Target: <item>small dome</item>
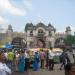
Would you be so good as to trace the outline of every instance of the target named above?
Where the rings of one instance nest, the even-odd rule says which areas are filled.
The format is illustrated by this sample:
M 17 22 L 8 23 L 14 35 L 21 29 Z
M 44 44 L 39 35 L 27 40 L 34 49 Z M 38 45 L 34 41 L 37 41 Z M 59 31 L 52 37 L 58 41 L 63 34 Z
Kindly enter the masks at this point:
M 71 31 L 71 27 L 69 25 L 67 28 L 66 26 L 66 31 Z
M 35 26 L 40 27 L 45 27 L 45 25 L 44 24 L 40 22 L 41 23 L 39 23 Z

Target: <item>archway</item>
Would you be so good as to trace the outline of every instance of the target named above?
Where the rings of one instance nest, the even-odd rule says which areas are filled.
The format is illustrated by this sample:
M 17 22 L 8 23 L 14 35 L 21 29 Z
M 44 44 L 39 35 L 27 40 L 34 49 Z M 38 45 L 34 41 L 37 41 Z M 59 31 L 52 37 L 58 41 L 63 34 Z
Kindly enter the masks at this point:
M 40 48 L 45 48 L 45 41 L 42 39 L 38 39 L 37 42 L 37 47 Z

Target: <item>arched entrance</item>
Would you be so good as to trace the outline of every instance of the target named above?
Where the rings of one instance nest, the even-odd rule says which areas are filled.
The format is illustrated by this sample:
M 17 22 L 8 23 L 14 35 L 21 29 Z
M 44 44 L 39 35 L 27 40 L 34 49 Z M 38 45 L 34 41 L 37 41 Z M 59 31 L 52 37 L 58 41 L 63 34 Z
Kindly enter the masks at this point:
M 13 46 L 13 48 L 26 48 L 27 47 L 27 43 L 25 39 L 20 37 L 16 37 L 12 39 L 12 43 L 11 43 Z
M 44 35 L 45 35 L 45 29 L 40 27 L 37 29 L 37 34 L 38 32 L 37 37 L 37 47 L 40 48 L 45 48 L 45 43 L 46 39 Z
M 44 40 L 40 38 L 41 39 L 37 39 L 37 47 L 40 48 L 45 48 L 45 40 Z

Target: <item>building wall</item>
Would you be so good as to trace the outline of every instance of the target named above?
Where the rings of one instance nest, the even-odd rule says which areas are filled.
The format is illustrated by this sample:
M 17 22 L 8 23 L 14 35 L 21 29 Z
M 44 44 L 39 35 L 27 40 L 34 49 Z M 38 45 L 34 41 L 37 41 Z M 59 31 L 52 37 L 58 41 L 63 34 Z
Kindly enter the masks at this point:
M 45 33 L 43 37 L 44 38 L 46 39 L 44 40 L 46 45 L 45 47 L 49 47 L 49 43 L 51 43 L 51 47 L 54 47 L 55 37 L 54 38 L 55 34 L 54 31 L 51 31 L 52 36 L 49 36 L 49 31 L 42 27 L 39 27 L 35 30 L 33 30 L 33 36 L 31 38 L 30 33 L 31 30 L 27 30 L 27 47 L 30 48 L 29 44 L 31 43 L 29 42 L 33 42 L 34 43 L 34 48 L 35 46 L 36 45 L 38 44 L 36 44 L 37 42 L 38 38 L 37 40 L 38 34 L 38 32 L 40 29 L 43 30 L 44 34 Z
M 37 47 L 36 44 L 37 46 L 37 42 L 38 38 L 37 40 L 38 36 L 38 30 L 41 29 L 42 29 L 45 34 L 44 34 L 43 38 L 45 38 L 45 40 L 44 40 L 46 45 L 44 46 L 48 48 L 51 47 L 49 46 L 54 47 L 56 39 L 62 37 L 63 38 L 67 35 L 65 34 L 56 33 L 52 30 L 50 31 L 52 35 L 50 37 L 49 32 L 49 30 L 46 30 L 49 28 L 39 27 L 37 28 L 32 30 L 33 32 L 33 36 L 30 36 L 30 31 L 32 31 L 28 29 L 27 32 L 23 33 L 14 32 L 10 32 L 7 34 L 8 33 L 2 34 L 4 35 L 0 34 L 1 35 L 3 36 L 0 36 L 0 37 L 4 39 L 5 38 L 7 37 L 8 39 L 8 43 L 10 40 L 10 42 L 14 39 L 12 38 L 19 37 L 24 38 L 25 39 L 27 43 L 27 47 L 30 48 L 31 48 L 30 45 L 30 43 L 32 47 Z M 1 38 L 1 40 L 2 40 L 2 39 Z M 6 41 L 7 43 L 7 40 Z

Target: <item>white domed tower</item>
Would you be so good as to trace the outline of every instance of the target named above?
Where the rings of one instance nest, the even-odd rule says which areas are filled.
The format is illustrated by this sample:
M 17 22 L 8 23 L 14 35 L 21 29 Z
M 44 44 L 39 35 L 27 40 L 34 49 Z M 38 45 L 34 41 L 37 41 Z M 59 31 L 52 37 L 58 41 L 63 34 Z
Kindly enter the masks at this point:
M 14 32 L 13 31 L 12 26 L 10 25 L 8 25 L 7 32 L 8 33 Z
M 71 29 L 69 25 L 67 28 L 66 26 L 66 32 L 65 30 L 66 35 L 71 35 Z
M 8 25 L 7 32 L 6 30 L 6 35 L 8 39 L 8 42 L 11 42 L 12 40 L 12 36 L 13 30 L 11 25 Z

